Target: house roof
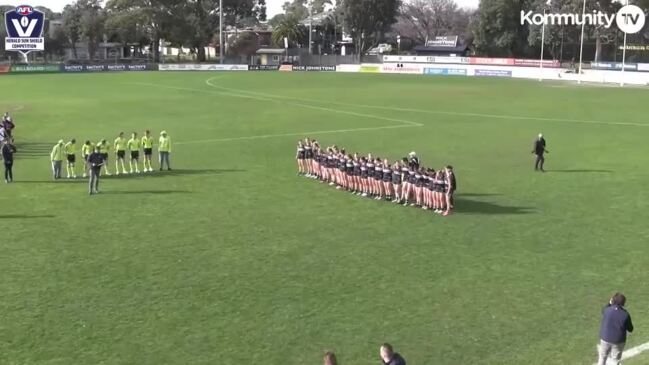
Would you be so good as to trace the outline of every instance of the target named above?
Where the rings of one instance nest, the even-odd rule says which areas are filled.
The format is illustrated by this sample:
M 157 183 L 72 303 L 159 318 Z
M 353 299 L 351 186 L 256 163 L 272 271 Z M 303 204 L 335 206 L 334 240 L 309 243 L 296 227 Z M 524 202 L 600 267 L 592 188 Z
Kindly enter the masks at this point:
M 256 51 L 257 54 L 281 54 L 285 53 L 285 49 L 281 48 L 261 48 Z

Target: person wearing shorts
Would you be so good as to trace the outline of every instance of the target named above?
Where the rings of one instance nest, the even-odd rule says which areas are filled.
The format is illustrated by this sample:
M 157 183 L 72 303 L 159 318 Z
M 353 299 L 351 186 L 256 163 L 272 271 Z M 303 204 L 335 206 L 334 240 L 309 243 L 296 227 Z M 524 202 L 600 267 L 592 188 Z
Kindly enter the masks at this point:
M 127 146 L 130 152 L 130 156 L 129 165 L 131 175 L 134 172 L 133 167 L 135 167 L 135 173 L 140 173 L 139 167 L 138 167 L 141 142 L 137 137 L 137 132 L 132 132 L 132 138 L 127 142 Z
M 152 172 L 154 171 L 151 164 L 152 158 L 153 146 L 154 140 L 150 135 L 150 131 L 146 130 L 143 137 L 141 139 L 141 145 L 143 149 L 144 154 L 143 165 L 143 172 Z

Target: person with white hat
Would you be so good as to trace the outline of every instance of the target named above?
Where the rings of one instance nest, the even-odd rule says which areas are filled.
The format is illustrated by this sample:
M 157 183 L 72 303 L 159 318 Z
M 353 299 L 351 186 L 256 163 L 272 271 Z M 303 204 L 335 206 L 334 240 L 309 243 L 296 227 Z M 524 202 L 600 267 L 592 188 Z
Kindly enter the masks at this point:
M 64 154 L 64 140 L 59 140 L 52 150 L 50 157 L 51 157 L 51 161 L 53 174 L 53 178 L 56 180 L 61 178 L 62 161 Z
M 544 153 L 550 153 L 546 149 L 546 142 L 544 138 L 542 133 L 539 133 L 538 137 L 535 141 L 532 153 L 536 155 L 535 164 L 535 171 L 539 171 L 544 172 L 544 164 L 545 160 L 544 157 Z
M 160 170 L 162 171 L 166 161 L 167 170 L 172 170 L 170 166 L 170 161 L 169 159 L 171 151 L 171 140 L 166 131 L 163 130 L 160 134 L 160 136 L 158 148 L 159 156 Z

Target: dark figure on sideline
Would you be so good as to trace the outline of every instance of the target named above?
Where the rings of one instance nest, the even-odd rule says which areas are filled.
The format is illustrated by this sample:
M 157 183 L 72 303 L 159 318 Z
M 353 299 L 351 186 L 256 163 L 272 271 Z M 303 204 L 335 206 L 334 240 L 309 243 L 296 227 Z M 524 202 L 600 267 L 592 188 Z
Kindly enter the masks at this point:
M 2 144 L 1 151 L 4 162 L 5 172 L 4 170 L 5 182 L 8 183 L 13 182 L 13 174 L 12 170 L 13 164 L 14 158 L 13 160 L 13 155 L 16 151 L 15 146 L 11 142 L 8 137 Z
M 622 355 L 625 345 L 627 336 L 627 332 L 633 332 L 633 325 L 629 313 L 625 310 L 624 306 L 626 302 L 626 297 L 620 293 L 616 293 L 610 300 L 608 305 L 604 307 L 602 312 L 603 316 L 600 330 L 599 357 L 598 365 L 606 365 L 609 355 L 613 361 L 612 364 L 617 365 L 621 364 Z
M 104 158 L 100 152 L 98 146 L 95 146 L 94 150 L 88 157 L 88 164 L 90 168 L 89 189 L 89 195 L 91 195 L 99 193 L 99 181 L 101 169 L 105 162 Z
M 541 170 L 540 171 L 544 172 L 544 164 L 545 160 L 544 157 L 544 153 L 550 153 L 546 149 L 546 142 L 542 134 L 539 134 L 537 139 L 535 140 L 533 149 L 532 153 L 536 155 L 535 166 L 535 171 Z
M 384 343 L 380 349 L 380 356 L 382 361 L 382 365 L 406 365 L 406 361 L 400 354 L 393 351 L 393 347 L 388 343 Z

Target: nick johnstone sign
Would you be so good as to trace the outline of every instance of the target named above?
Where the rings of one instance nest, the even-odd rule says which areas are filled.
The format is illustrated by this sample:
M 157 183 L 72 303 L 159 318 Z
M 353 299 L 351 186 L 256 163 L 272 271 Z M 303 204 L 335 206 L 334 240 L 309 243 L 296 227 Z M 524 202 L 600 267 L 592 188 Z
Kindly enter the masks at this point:
M 634 5 L 626 5 L 619 10 L 617 14 L 606 14 L 600 11 L 593 11 L 592 13 L 578 14 L 533 13 L 532 11 L 521 11 L 521 25 L 574 25 L 578 26 L 587 25 L 609 28 L 615 23 L 622 32 L 632 34 L 640 32 L 645 24 L 645 15 L 642 9 Z

